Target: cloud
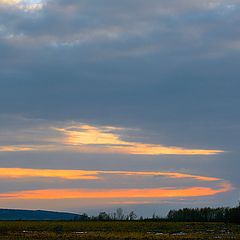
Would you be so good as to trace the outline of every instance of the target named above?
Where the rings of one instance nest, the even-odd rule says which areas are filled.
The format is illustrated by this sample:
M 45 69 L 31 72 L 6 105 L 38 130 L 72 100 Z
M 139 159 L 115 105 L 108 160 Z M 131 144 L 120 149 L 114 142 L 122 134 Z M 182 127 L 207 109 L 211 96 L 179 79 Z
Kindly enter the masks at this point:
M 16 179 L 37 178 L 57 178 L 69 180 L 88 180 L 99 179 L 98 175 L 96 171 L 76 170 L 60 170 L 42 169 L 12 168 L 0 168 L 0 178 L 5 179 Z
M 76 151 L 90 152 L 117 153 L 127 154 L 146 155 L 203 155 L 212 155 L 222 153 L 224 152 L 221 150 L 190 149 L 186 148 L 165 146 L 158 144 L 149 144 L 138 142 L 133 142 L 124 140 L 117 134 L 111 131 L 114 127 L 111 129 L 103 127 L 97 127 L 89 125 L 77 125 L 64 128 L 56 128 L 56 130 L 63 133 L 66 139 L 64 140 L 66 144 L 70 146 L 74 146 Z
M 33 151 L 34 149 L 34 148 L 22 146 L 0 146 L 0 152 L 19 152 L 24 151 L 22 152 L 27 151 Z
M 10 191 L 2 190 L 0 194 L 0 200 L 2 201 L 7 199 L 15 201 L 24 200 L 42 200 L 91 199 L 95 202 L 95 206 L 99 205 L 95 200 L 105 199 L 105 204 L 131 204 L 157 203 L 162 199 L 202 197 L 211 196 L 231 191 L 233 187 L 231 183 L 219 178 L 196 175 L 178 172 L 129 171 L 79 170 L 41 169 L 19 168 L 0 168 L 0 178 L 8 183 L 22 179 L 26 183 L 22 186 L 25 190 Z M 52 178 L 59 178 L 61 185 L 55 184 L 56 188 L 52 188 L 46 184 L 47 188 L 43 189 L 40 183 Z M 87 188 L 73 188 L 74 181 L 78 182 L 76 186 L 81 186 L 85 181 L 87 184 Z M 33 189 L 26 184 L 28 178 L 33 186 L 36 181 L 39 183 Z M 70 181 L 69 188 L 63 188 L 64 183 Z M 96 182 L 100 184 L 96 188 Z M 145 185 L 147 181 L 150 185 Z M 110 181 L 112 184 L 108 185 Z
M 218 181 L 222 181 L 222 179 L 218 178 L 202 176 L 183 173 L 177 172 L 155 172 L 147 171 L 143 172 L 131 171 L 106 171 L 96 170 L 92 171 L 88 170 L 71 170 L 49 169 L 42 169 L 20 168 L 0 168 L 0 178 L 5 179 L 9 179 L 32 178 L 39 178 L 37 177 L 46 178 L 59 178 L 67 180 L 80 180 L 84 179 L 87 180 L 100 179 L 105 177 L 108 175 L 112 175 L 112 176 L 116 175 L 122 177 L 126 176 L 141 177 L 164 177 L 174 179 L 189 179 L 203 181 L 211 182 Z
M 15 5 L 19 3 L 20 2 L 22 1 L 20 0 L 0 0 L 0 4 L 4 4 Z
M 45 128 L 38 127 L 37 130 L 30 130 L 28 134 L 25 137 L 30 141 L 29 144 L 23 145 L 16 145 L 0 146 L 0 152 L 29 151 L 72 151 L 88 153 L 113 153 L 118 154 L 141 155 L 215 155 L 225 152 L 221 150 L 209 149 L 194 149 L 172 146 L 166 146 L 159 144 L 150 144 L 148 143 L 123 140 L 129 136 L 126 133 L 127 129 L 118 128 L 113 126 L 96 126 L 77 123 L 79 124 L 71 125 L 63 127 L 51 127 Z M 39 139 L 41 144 L 30 144 L 32 139 Z M 20 137 L 15 134 L 12 137 L 12 141 L 16 141 Z M 22 134 L 20 139 L 25 140 Z
M 232 190 L 232 186 L 227 183 L 219 186 L 217 189 L 205 187 L 195 187 L 174 189 L 174 188 L 143 189 L 100 189 L 96 190 L 82 189 L 56 189 L 36 190 L 22 191 L 6 193 L 0 193 L 0 199 L 107 199 L 134 199 L 143 198 L 147 199 L 166 198 L 192 197 L 212 196 L 218 194 L 227 192 Z
M 213 1 L 207 0 L 199 2 L 194 0 L 173 1 L 169 2 L 152 0 L 147 3 L 144 1 L 132 1 L 131 3 L 124 1 L 118 3 L 106 0 L 100 4 L 96 1 L 43 1 L 16 1 L 3 1 L 2 3 L 14 5 L 26 10 L 31 10 L 42 9 L 41 14 L 37 14 L 29 18 L 20 12 L 3 18 L 3 22 L 12 34 L 12 36 L 19 36 L 21 33 L 24 37 L 20 38 L 18 37 L 7 40 L 13 45 L 24 49 L 29 45 L 35 48 L 43 47 L 47 50 L 46 46 L 55 48 L 59 51 L 65 48 L 72 48 L 76 49 L 82 53 L 85 50 L 81 47 L 100 45 L 104 50 L 97 53 L 101 55 L 101 61 L 103 56 L 112 58 L 145 55 L 157 53 L 178 53 L 182 48 L 186 50 L 186 44 L 190 47 L 196 57 L 200 54 L 206 57 L 210 55 L 209 51 L 211 50 L 212 54 L 221 51 L 225 55 L 227 51 L 224 48 L 226 40 L 231 40 L 228 36 L 221 34 L 221 38 L 218 38 L 218 43 L 216 46 L 215 36 L 211 29 L 218 25 L 219 19 L 224 19 L 226 14 L 236 14 L 239 5 L 239 1 Z M 92 58 L 97 55 L 87 48 L 88 58 Z M 14 23 L 9 24 L 8 17 L 19 19 Z M 210 26 L 204 21 L 213 15 Z M 203 46 L 202 42 L 207 42 L 206 51 L 202 51 Z M 234 26 L 229 26 L 228 31 L 234 32 Z M 180 44 L 174 44 L 175 40 Z M 106 55 L 105 47 L 108 50 Z M 115 42 L 117 45 L 112 46 Z
M 13 6 L 20 10 L 27 11 L 34 11 L 39 10 L 43 8 L 43 5 L 42 0 L 0 0 L 0 8 L 2 4 L 3 5 Z

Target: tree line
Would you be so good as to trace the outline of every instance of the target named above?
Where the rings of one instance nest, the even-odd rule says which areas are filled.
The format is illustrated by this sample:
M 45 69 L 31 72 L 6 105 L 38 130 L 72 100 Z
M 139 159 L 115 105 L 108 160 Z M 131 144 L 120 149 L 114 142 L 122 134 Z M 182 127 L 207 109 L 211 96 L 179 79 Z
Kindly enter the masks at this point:
M 138 217 L 134 211 L 131 211 L 127 214 L 125 214 L 122 208 L 117 208 L 115 212 L 109 213 L 105 212 L 101 212 L 96 216 L 91 216 L 91 217 L 86 214 L 81 215 L 81 218 L 74 220 L 97 221 L 132 221 L 136 220 L 141 221 L 161 221 L 184 222 L 217 222 L 236 223 L 240 223 L 240 201 L 239 205 L 233 208 L 227 207 L 209 208 L 211 207 L 199 208 L 185 208 L 177 210 L 170 210 L 167 215 L 167 217 L 161 217 L 155 214 L 154 214 L 149 218 L 143 218 L 142 216 Z
M 194 222 L 223 222 L 236 223 L 240 223 L 240 202 L 239 205 L 236 207 L 231 208 L 227 207 L 213 208 L 185 208 L 177 210 L 170 210 L 167 216 L 168 221 L 173 221 Z
M 115 212 L 111 213 L 104 212 L 100 212 L 97 216 L 93 216 L 89 217 L 86 213 L 82 214 L 80 219 L 75 219 L 78 220 L 85 220 L 102 221 L 113 221 L 111 220 L 123 221 L 125 220 L 130 221 L 137 220 L 138 218 L 134 211 L 131 211 L 127 214 L 125 214 L 122 208 L 117 208 Z

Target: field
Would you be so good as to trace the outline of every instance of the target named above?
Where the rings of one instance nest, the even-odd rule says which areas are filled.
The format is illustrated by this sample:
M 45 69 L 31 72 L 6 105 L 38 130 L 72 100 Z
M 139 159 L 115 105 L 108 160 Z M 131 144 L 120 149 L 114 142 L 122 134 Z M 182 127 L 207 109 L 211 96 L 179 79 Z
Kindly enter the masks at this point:
M 9 222 L 2 221 L 0 224 L 0 240 L 11 240 L 50 239 L 59 240 L 64 239 L 68 240 L 81 239 L 126 239 L 173 239 L 196 239 L 200 240 L 211 239 L 240 239 L 240 226 L 236 225 L 220 223 L 182 223 L 160 222 L 146 222 L 142 221 L 120 222 L 116 221 L 108 222 L 46 222 L 21 221 Z

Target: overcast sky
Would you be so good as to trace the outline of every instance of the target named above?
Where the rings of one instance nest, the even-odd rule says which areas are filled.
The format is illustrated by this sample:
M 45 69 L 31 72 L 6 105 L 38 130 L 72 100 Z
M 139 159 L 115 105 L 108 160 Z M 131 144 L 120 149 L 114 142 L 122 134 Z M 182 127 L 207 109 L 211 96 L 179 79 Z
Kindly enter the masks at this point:
M 151 216 L 153 212 L 163 215 L 171 208 L 206 206 L 234 206 L 240 198 L 239 158 L 240 122 L 240 64 L 240 0 L 101 0 L 0 0 L 0 207 L 8 208 L 43 209 L 93 213 L 104 210 L 110 211 L 118 207 L 124 208 L 126 212 L 133 208 L 139 215 Z

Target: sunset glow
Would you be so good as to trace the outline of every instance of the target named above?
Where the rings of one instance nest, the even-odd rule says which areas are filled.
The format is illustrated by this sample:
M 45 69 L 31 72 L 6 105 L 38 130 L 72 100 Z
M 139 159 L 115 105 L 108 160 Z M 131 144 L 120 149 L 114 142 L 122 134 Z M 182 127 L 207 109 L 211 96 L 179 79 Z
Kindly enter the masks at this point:
M 57 152 L 61 151 L 89 153 L 112 154 L 137 155 L 190 155 L 188 156 L 197 155 L 203 155 L 203 156 L 220 154 L 225 152 L 223 150 L 203 149 L 195 149 L 172 146 L 166 146 L 159 144 L 154 144 L 123 140 L 129 137 L 127 133 L 129 130 L 123 128 L 119 128 L 111 126 L 99 126 L 99 127 L 83 124 L 76 125 L 69 125 L 63 128 L 51 127 L 53 126 L 42 128 L 36 132 L 37 134 L 49 136 L 45 138 L 40 138 L 41 144 L 37 145 L 37 144 L 34 145 L 30 142 L 24 145 L 4 146 L 0 146 L 0 152 L 36 151 L 43 152 Z M 35 135 L 33 130 L 33 133 L 26 136 L 27 139 L 34 139 L 39 136 Z M 24 140 L 24 135 L 20 137 Z
M 0 4 L 7 4 L 12 5 L 17 4 L 21 2 L 21 0 L 0 0 Z
M 9 193 L 1 193 L 0 198 L 29 199 L 107 199 L 124 198 L 122 199 L 131 198 L 166 198 L 189 197 L 195 197 L 210 196 L 226 192 L 232 190 L 231 184 L 224 184 L 218 189 L 209 188 L 205 187 L 196 187 L 177 189 L 172 188 L 156 189 L 109 189 L 98 190 L 76 189 L 54 189 L 22 191 Z
M 149 217 L 154 213 L 160 216 L 166 216 L 170 209 L 230 206 L 237 202 L 240 195 L 240 153 L 239 149 L 240 129 L 240 83 L 239 79 L 240 45 L 240 0 L 144 0 L 123 1 L 75 0 L 0 0 L 0 209 L 40 209 L 93 214 L 105 211 L 109 214 L 114 207 L 121 208 L 126 212 L 134 211 L 138 216 Z
M 89 189 L 84 188 L 76 189 L 69 188 L 67 189 L 59 189 L 21 190 L 15 192 L 3 193 L 5 192 L 0 193 L 0 199 L 44 199 L 122 199 L 123 205 L 126 200 L 127 199 L 149 199 L 168 198 L 191 197 L 195 197 L 210 196 L 229 191 L 233 189 L 232 185 L 223 179 L 211 177 L 195 175 L 177 172 L 135 171 L 106 171 L 98 170 L 94 171 L 84 170 L 68 170 L 46 169 L 8 168 L 0 168 L 0 178 L 6 181 L 11 180 L 23 179 L 24 180 L 29 179 L 39 181 L 40 178 L 44 178 L 48 179 L 53 178 L 58 178 L 65 182 L 70 181 L 79 181 L 78 184 L 85 182 L 89 184 Z M 144 187 L 140 188 L 138 183 L 135 188 L 121 188 L 125 181 L 125 177 L 130 182 L 130 178 L 145 181 L 148 179 L 152 179 L 152 184 L 157 183 L 162 187 L 157 188 L 149 187 Z M 117 179 L 117 188 L 113 189 L 104 188 L 104 180 L 109 181 L 110 178 L 112 180 Z M 165 187 L 163 180 L 169 179 L 176 180 L 172 187 Z M 97 189 L 91 188 L 91 182 L 95 182 L 102 182 L 102 187 Z M 178 184 L 182 181 L 181 185 Z
M 148 171 L 150 172 L 116 171 L 102 171 L 98 170 L 94 171 L 80 170 L 67 170 L 45 169 L 11 168 L 0 168 L 0 178 L 30 178 L 37 177 L 56 178 L 60 178 L 69 180 L 88 179 L 88 180 L 95 179 L 99 179 L 103 177 L 103 175 L 111 175 L 134 176 L 141 176 L 146 177 L 150 176 L 154 177 L 155 176 L 171 178 L 180 179 L 193 179 L 203 181 L 218 181 L 222 179 L 211 177 L 201 176 L 181 173 L 175 172 L 154 172 Z
M 15 152 L 28 151 L 32 151 L 33 149 L 34 148 L 23 146 L 0 146 L 0 152 Z
M 32 178 L 36 177 L 47 178 L 59 178 L 71 180 L 72 179 L 78 179 L 78 180 L 82 179 L 89 180 L 94 179 L 98 179 L 97 172 L 95 171 L 74 170 L 60 170 L 40 169 L 32 169 L 12 168 L 0 168 L 0 178 L 11 178 L 15 179 L 22 178 Z
M 82 152 L 90 152 L 111 153 L 115 153 L 137 155 L 213 155 L 225 152 L 221 150 L 192 149 L 177 147 L 169 147 L 158 144 L 150 144 L 137 142 L 133 142 L 124 140 L 117 134 L 111 131 L 116 129 L 114 127 L 110 128 L 99 127 L 99 128 L 93 126 L 87 125 L 78 125 L 65 128 L 56 128 L 57 131 L 62 132 L 65 137 L 64 143 L 70 146 L 74 146 L 74 150 Z

